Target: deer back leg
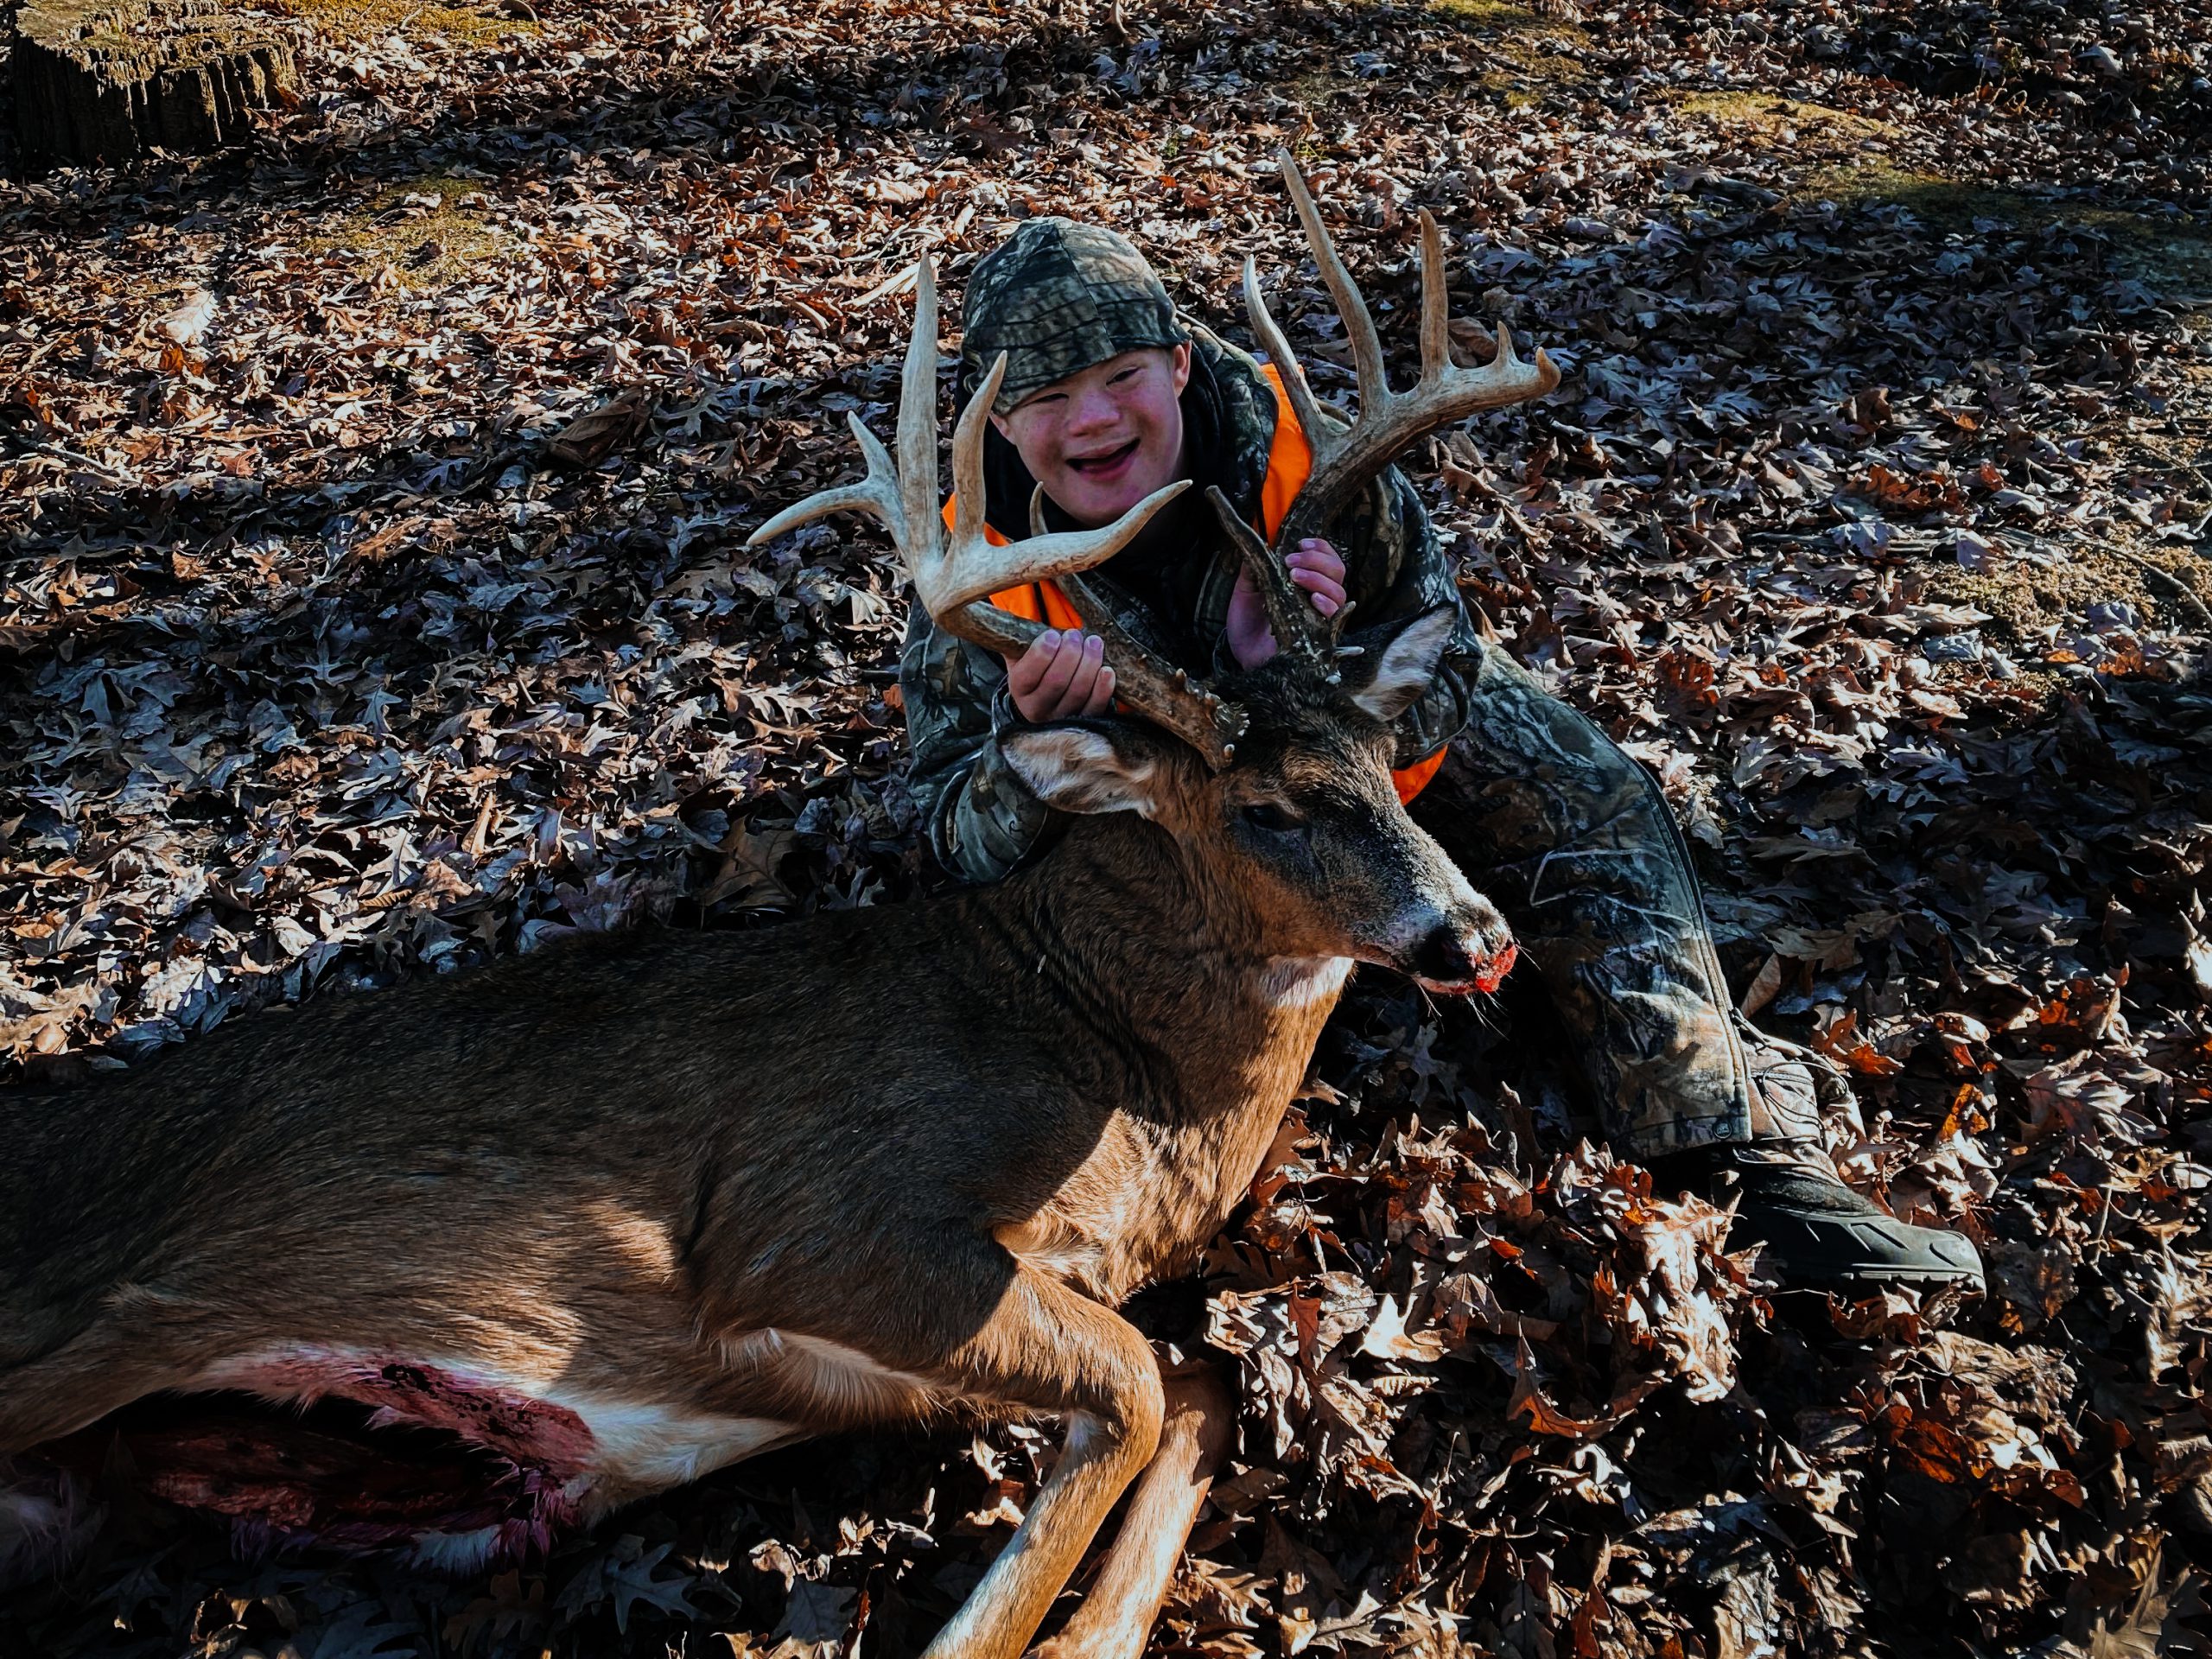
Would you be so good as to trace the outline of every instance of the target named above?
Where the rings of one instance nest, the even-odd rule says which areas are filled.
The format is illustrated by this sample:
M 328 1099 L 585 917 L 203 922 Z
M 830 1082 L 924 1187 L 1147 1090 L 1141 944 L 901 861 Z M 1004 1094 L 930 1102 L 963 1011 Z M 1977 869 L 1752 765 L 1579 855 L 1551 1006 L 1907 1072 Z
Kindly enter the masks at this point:
M 984 1325 L 960 1345 L 943 1369 L 946 1385 L 971 1399 L 1036 1412 L 1065 1414 L 1069 1424 L 1065 1449 L 1014 1535 L 971 1595 L 927 1649 L 925 1659 L 1018 1659 L 1122 1491 L 1154 1455 L 1164 1411 L 1162 1383 L 1151 1349 L 1141 1335 L 1113 1312 L 1058 1281 L 1024 1267 L 1015 1272 Z
M 173 1348 L 143 1336 L 137 1338 L 108 1320 L 38 1358 L 0 1369 L 0 1456 L 20 1451 L 81 1427 L 149 1393 L 188 1383 L 194 1368 Z
M 1166 1418 L 1157 1452 L 1141 1477 L 1090 1592 L 1061 1632 L 1040 1648 L 1038 1659 L 1140 1659 L 1215 1472 L 1232 1438 L 1235 1404 L 1213 1368 L 1194 1363 L 1166 1380 Z

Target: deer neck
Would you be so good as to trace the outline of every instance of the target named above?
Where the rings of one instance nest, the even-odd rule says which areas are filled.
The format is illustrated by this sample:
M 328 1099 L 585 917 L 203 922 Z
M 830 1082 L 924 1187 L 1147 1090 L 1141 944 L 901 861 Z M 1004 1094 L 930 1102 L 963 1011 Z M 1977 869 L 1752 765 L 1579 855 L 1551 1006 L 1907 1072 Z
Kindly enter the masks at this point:
M 1315 1041 L 1351 971 L 1347 958 L 1286 958 L 1266 949 L 1264 919 L 1253 913 L 1247 899 L 1162 830 L 1131 814 L 1078 818 L 1048 860 L 1001 889 L 1013 906 L 1010 925 L 1033 949 L 1034 971 L 1103 1030 L 1117 1033 L 1162 1084 L 1160 1106 L 1185 1116 L 1281 1112 L 1301 1081 Z
M 1066 1032 L 1070 1073 L 1085 1077 L 1090 1100 L 1112 1103 L 1092 1153 L 1039 1209 L 999 1232 L 1001 1243 L 1111 1304 L 1148 1279 L 1178 1270 L 1217 1231 L 1247 1190 L 1303 1077 L 1317 1038 L 1350 969 L 1348 962 L 1284 962 L 1261 949 L 1259 923 L 1166 833 L 1129 815 L 1080 819 L 1046 861 L 1001 887 L 999 924 L 1054 1029 Z

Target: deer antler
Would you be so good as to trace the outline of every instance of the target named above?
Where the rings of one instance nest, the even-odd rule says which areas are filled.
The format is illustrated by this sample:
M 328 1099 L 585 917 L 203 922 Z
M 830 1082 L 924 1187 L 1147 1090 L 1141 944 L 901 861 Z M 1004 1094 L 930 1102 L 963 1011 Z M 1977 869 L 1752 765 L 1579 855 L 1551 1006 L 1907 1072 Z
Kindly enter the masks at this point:
M 1020 654 L 1045 626 L 990 605 L 989 594 L 1048 578 L 1060 587 L 1084 620 L 1107 645 L 1119 701 L 1185 740 L 1216 768 L 1229 762 L 1245 716 L 1142 644 L 1078 576 L 1120 552 L 1189 481 L 1180 480 L 1145 498 L 1109 526 L 994 544 L 984 532 L 983 429 L 1007 365 L 1002 353 L 958 418 L 951 447 L 956 504 L 949 541 L 940 515 L 936 427 L 937 306 L 931 265 L 925 255 L 917 269 L 915 325 L 902 373 L 896 462 L 855 413 L 848 419 L 868 465 L 864 480 L 818 493 L 776 514 L 747 538 L 753 547 L 831 512 L 858 510 L 873 512 L 886 523 L 920 603 L 949 633 L 1006 655 Z
M 1541 349 L 1531 364 L 1516 357 L 1509 329 L 1500 324 L 1491 362 L 1474 370 L 1454 365 L 1450 357 L 1448 304 L 1441 233 L 1430 213 L 1422 210 L 1421 372 L 1415 387 L 1401 394 L 1389 386 L 1379 336 L 1369 309 L 1334 248 L 1303 176 L 1287 151 L 1279 162 L 1317 265 L 1338 308 L 1352 349 L 1358 386 L 1358 416 L 1349 423 L 1315 399 L 1284 336 L 1261 296 L 1254 260 L 1246 258 L 1243 289 L 1253 332 L 1281 375 L 1284 389 L 1313 453 L 1313 470 L 1276 532 L 1274 547 L 1284 550 L 1326 531 L 1344 507 L 1400 454 L 1421 435 L 1478 411 L 1541 396 L 1558 385 L 1559 372 Z M 1277 640 L 1325 654 L 1332 648 L 1345 612 L 1323 620 L 1275 557 L 1260 556 L 1259 539 L 1217 502 L 1258 583 Z

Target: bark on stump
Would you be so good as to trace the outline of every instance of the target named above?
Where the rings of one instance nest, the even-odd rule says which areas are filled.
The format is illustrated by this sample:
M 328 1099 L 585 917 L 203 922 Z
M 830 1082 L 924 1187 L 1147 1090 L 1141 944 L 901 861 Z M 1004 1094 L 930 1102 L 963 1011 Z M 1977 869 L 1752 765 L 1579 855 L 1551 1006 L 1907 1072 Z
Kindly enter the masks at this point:
M 153 148 L 184 151 L 211 150 L 243 135 L 248 111 L 289 99 L 298 84 L 292 42 L 277 27 L 227 13 L 219 0 L 23 0 L 15 19 L 10 56 L 15 137 L 19 165 L 28 172 L 69 163 L 111 164 L 130 161 Z

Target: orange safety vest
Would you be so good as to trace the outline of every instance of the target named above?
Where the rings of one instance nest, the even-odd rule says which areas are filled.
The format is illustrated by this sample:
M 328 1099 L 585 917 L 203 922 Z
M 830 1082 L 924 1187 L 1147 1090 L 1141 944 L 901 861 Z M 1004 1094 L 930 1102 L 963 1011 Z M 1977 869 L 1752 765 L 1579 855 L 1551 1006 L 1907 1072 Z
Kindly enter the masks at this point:
M 1261 496 L 1261 529 L 1272 540 L 1311 472 L 1312 453 L 1274 365 L 1263 363 L 1260 368 L 1275 397 L 1277 416 Z M 998 608 L 1059 630 L 1081 630 L 1083 621 L 1055 584 L 1043 581 L 993 593 L 989 601 Z M 1401 803 L 1411 803 L 1442 765 L 1446 750 L 1440 747 L 1432 755 L 1390 774 Z M 991 545 L 1006 545 L 1008 540 L 987 524 L 984 536 Z M 948 498 L 942 512 L 949 529 L 955 516 L 955 499 Z

